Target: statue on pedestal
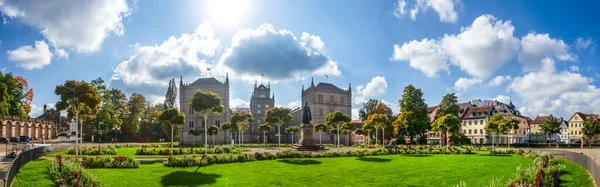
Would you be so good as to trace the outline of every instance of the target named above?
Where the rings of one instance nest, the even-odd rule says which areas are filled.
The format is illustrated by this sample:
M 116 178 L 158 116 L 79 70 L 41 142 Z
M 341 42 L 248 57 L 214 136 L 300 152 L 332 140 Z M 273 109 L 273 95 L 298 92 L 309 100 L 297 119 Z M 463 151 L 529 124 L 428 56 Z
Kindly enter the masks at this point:
M 311 110 L 310 112 L 310 107 L 309 107 L 307 102 L 305 102 L 305 105 L 303 107 L 302 120 L 303 124 L 310 124 L 310 122 L 312 119 Z

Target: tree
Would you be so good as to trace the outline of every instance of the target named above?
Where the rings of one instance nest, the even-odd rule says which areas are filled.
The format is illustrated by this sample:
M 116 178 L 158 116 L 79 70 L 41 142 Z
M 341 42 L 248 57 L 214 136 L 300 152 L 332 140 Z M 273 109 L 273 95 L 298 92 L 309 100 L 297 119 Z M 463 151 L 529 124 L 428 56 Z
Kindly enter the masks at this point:
M 266 124 L 261 124 L 258 126 L 258 130 L 263 132 L 263 146 L 265 146 L 266 142 L 266 132 L 271 131 L 272 127 L 270 125 Z
M 326 123 L 332 126 L 335 126 L 335 129 L 339 129 L 341 125 L 346 122 L 351 122 L 351 117 L 345 114 L 338 110 L 328 114 L 325 119 Z M 339 130 L 337 132 L 337 147 L 339 147 L 339 137 L 340 133 Z
M 471 140 L 465 135 L 462 132 L 458 131 L 460 132 L 453 133 L 451 137 L 449 137 L 450 141 L 453 145 L 467 145 L 471 144 Z
M 393 112 L 391 108 L 390 108 L 386 105 L 378 106 L 383 103 L 382 102 L 376 99 L 368 99 L 370 100 L 365 103 L 363 103 L 363 107 L 359 110 L 359 117 L 363 122 L 367 120 L 369 115 L 373 114 L 374 113 L 384 114 L 390 117 L 393 115 Z
M 273 107 L 275 108 L 268 109 L 265 114 L 264 121 L 270 124 L 275 125 L 278 127 L 277 135 L 278 137 L 278 145 L 280 148 L 280 140 L 281 136 L 280 135 L 281 131 L 280 128 L 283 124 L 288 122 L 292 120 L 293 116 L 290 114 L 291 110 L 287 108 L 281 107 Z
M 319 145 L 322 146 L 321 140 L 322 138 L 322 134 L 324 131 L 325 133 L 327 129 L 327 125 L 325 123 L 321 122 L 317 123 L 313 128 L 314 128 L 314 131 L 319 132 Z
M 5 78 L 4 74 L 0 71 L 0 115 L 9 115 L 9 112 L 10 104 L 8 103 L 9 99 L 8 88 L 6 84 L 4 83 L 5 79 Z
M 88 83 L 84 81 L 68 80 L 62 85 L 56 86 L 54 93 L 59 96 L 59 100 L 56 104 L 56 109 L 59 111 L 66 109 L 69 117 L 74 117 L 76 120 L 76 124 L 82 125 L 79 122 L 79 117 L 87 115 L 95 115 L 98 111 L 101 100 L 95 87 Z M 77 139 L 76 142 L 76 157 L 78 157 L 78 152 L 79 144 L 78 142 L 82 140 Z M 77 129 L 83 129 L 77 125 L 76 132 L 81 135 L 80 131 Z
M 584 138 L 587 138 L 589 142 L 589 146 L 591 147 L 592 143 L 592 138 L 596 135 L 600 134 L 600 123 L 597 121 L 599 120 L 592 117 L 593 116 L 588 116 L 583 123 L 582 134 L 583 132 Z M 582 142 L 582 147 L 583 145 L 583 140 Z
M 362 129 L 367 135 L 367 146 L 371 140 L 372 135 L 376 130 L 376 126 L 375 128 L 374 123 L 367 123 L 367 121 L 366 120 L 363 124 Z M 376 141 L 375 143 L 377 143 Z
M 236 130 L 240 136 L 239 137 L 239 142 L 241 143 L 243 138 L 242 138 L 244 130 L 241 129 L 245 127 L 247 131 L 248 127 L 248 124 L 253 122 L 254 120 L 253 116 L 250 113 L 246 112 L 236 112 L 230 117 L 230 121 L 232 126 L 232 128 Z
M 243 136 L 245 132 L 249 129 L 249 124 L 245 122 L 243 122 L 238 125 L 238 132 L 240 132 L 240 141 L 242 147 L 243 145 Z
M 420 88 L 417 88 L 412 85 L 409 85 L 404 88 L 402 98 L 399 100 L 400 114 L 411 112 L 410 114 L 404 115 L 402 120 L 406 121 L 401 125 L 404 125 L 407 134 L 410 138 L 411 143 L 413 139 L 418 136 L 423 136 L 429 128 L 430 124 L 430 120 L 427 111 L 427 105 L 423 98 L 423 93 Z
M 141 124 L 141 117 L 142 117 L 144 113 L 146 108 L 147 102 L 145 98 L 142 94 L 133 93 L 129 99 L 128 103 L 129 115 L 126 123 L 123 124 L 122 127 L 123 132 L 127 134 L 132 138 L 136 137 L 138 135 Z
M 461 122 L 459 118 L 456 115 L 452 114 L 447 114 L 443 116 L 442 116 L 437 119 L 431 124 L 432 130 L 433 131 L 440 131 L 444 134 L 445 134 L 446 139 L 445 141 L 447 146 L 449 142 L 450 142 L 448 138 L 448 133 L 455 133 L 459 131 L 460 129 Z M 443 140 L 442 143 L 444 142 Z
M 208 122 L 209 115 L 213 113 L 217 114 L 221 113 L 224 109 L 223 105 L 221 103 L 222 101 L 218 94 L 211 92 L 206 92 L 199 90 L 192 95 L 192 99 L 190 103 L 190 107 L 195 111 L 202 112 L 204 120 L 205 120 L 204 125 L 207 126 Z M 205 132 L 205 143 L 204 141 L 205 149 L 205 154 L 207 154 L 208 145 L 207 144 L 207 131 L 203 131 Z M 206 126 L 202 128 L 207 128 Z
M 498 128 L 500 133 L 507 134 L 507 133 L 512 134 L 513 134 L 513 131 L 515 131 L 519 129 L 519 120 L 512 118 L 504 118 L 502 122 L 500 123 Z M 508 141 L 507 144 L 508 144 L 508 148 L 510 148 L 510 141 Z
M 225 131 L 224 136 L 224 140 L 225 140 L 227 136 L 227 132 L 229 132 L 232 127 L 232 125 L 231 121 L 228 121 L 222 124 L 221 125 L 221 129 Z
M 159 119 L 160 121 L 171 126 L 171 150 L 173 147 L 173 138 L 174 134 L 173 131 L 173 126 L 178 125 L 176 126 L 183 125 L 185 122 L 185 116 L 184 114 L 179 112 L 176 108 L 171 108 L 166 110 L 160 115 Z
M 389 121 L 388 120 L 387 116 L 383 114 L 371 114 L 373 115 L 369 115 L 368 119 L 364 122 L 369 126 L 374 126 L 376 133 L 379 128 L 382 128 L 384 131 L 383 135 L 385 136 L 385 128 L 388 124 Z M 375 135 L 375 143 L 378 144 L 377 132 Z M 383 138 L 382 139 L 382 145 L 385 145 L 385 138 Z
M 490 117 L 484 127 L 485 131 L 489 134 L 495 134 L 496 136 L 496 142 L 498 145 L 498 139 L 500 131 L 500 125 L 503 121 L 504 120 L 503 116 L 499 113 L 495 113 Z M 492 139 L 492 145 L 494 144 L 493 137 Z
M 189 129 L 188 134 L 193 136 L 197 136 L 196 137 L 201 135 L 201 134 L 200 130 L 197 130 L 193 128 L 191 129 Z M 195 145 L 195 140 L 196 138 L 195 137 L 191 139 L 193 140 L 192 147 L 196 146 Z
M 292 138 L 291 144 L 295 143 L 294 142 L 294 133 L 298 132 L 299 131 L 299 127 L 297 126 L 292 126 L 294 125 L 290 126 L 285 129 L 286 133 L 293 135 L 291 136 Z
M 459 117 L 459 111 L 460 109 L 458 105 L 458 101 L 456 96 L 455 93 L 450 93 L 452 94 L 447 94 L 444 96 L 439 104 L 439 108 L 436 113 L 435 118 L 436 119 L 437 119 L 448 114 L 451 114 L 457 117 Z
M 171 79 L 169 82 L 169 84 L 166 95 L 165 96 L 164 107 L 167 108 L 173 108 L 176 106 L 177 90 L 175 79 Z
M 544 121 L 540 126 L 540 131 L 550 137 L 555 134 L 560 133 L 560 125 L 556 117 L 555 117 L 551 115 L 549 117 L 544 120 Z M 549 146 L 551 145 L 549 142 Z
M 347 123 L 344 123 L 341 127 L 342 132 L 340 132 L 344 135 L 347 135 L 347 140 L 351 139 L 350 138 L 350 136 L 351 132 L 355 130 L 355 126 L 354 123 L 350 122 L 345 122 Z M 348 142 L 348 146 L 349 144 L 351 142 Z
M 27 80 L 23 77 L 21 76 L 17 76 L 16 75 L 15 80 L 19 86 L 20 85 L 21 90 L 19 95 L 23 94 L 22 104 L 21 102 L 22 109 L 24 114 L 28 114 L 26 116 L 31 112 L 31 103 L 33 100 L 34 94 L 33 89 L 30 88 L 29 89 Z
M 208 129 L 208 135 L 209 135 L 212 137 L 213 147 L 215 144 L 214 136 L 218 134 L 219 130 L 219 128 L 215 125 L 210 125 Z

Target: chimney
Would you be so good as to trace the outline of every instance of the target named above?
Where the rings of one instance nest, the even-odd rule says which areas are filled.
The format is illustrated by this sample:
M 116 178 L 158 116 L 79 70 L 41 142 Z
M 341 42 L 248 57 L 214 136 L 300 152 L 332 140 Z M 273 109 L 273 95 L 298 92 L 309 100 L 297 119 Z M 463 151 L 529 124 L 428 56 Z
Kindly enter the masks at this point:
M 43 115 L 45 116 L 47 108 L 47 106 L 45 103 L 43 106 Z

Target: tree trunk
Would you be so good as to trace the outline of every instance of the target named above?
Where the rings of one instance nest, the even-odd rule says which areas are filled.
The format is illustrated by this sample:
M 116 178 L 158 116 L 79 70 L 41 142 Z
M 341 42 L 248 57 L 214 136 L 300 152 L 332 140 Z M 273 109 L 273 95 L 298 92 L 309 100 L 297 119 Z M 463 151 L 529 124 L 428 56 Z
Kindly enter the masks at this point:
M 278 125 L 278 133 L 277 131 L 278 139 L 278 148 L 282 147 L 280 145 L 280 137 L 281 139 L 280 130 L 280 126 L 282 125 Z
M 322 136 L 322 132 L 319 132 L 319 146 L 322 146 L 321 138 Z
M 292 131 L 291 141 L 292 139 L 291 144 L 294 144 L 294 133 Z
M 385 148 L 385 127 L 383 127 L 382 130 L 382 144 Z
M 378 143 L 378 128 L 376 128 L 375 141 L 375 145 L 379 144 Z
M 204 127 L 204 139 L 205 139 L 204 143 L 205 151 L 205 156 L 207 153 L 208 148 L 207 141 L 207 131 L 208 127 L 207 129 L 208 124 L 207 119 L 208 121 L 208 113 L 206 110 L 204 113 L 204 122 L 205 120 Z
M 340 127 L 338 124 L 337 129 L 337 146 L 339 149 L 339 139 L 340 131 Z
M 263 147 L 266 147 L 266 132 L 263 131 Z

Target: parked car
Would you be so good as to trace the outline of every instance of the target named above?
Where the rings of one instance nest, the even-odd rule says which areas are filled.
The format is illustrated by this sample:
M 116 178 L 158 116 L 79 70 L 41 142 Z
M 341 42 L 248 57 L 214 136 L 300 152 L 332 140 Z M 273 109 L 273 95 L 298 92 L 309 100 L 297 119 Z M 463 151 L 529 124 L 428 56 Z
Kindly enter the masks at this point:
M 58 135 L 59 136 L 67 136 L 67 131 L 60 131 Z
M 10 140 L 9 139 L 4 137 L 0 137 L 0 143 L 4 143 L 5 144 L 10 142 Z
M 8 139 L 12 142 L 19 142 L 20 138 L 19 140 L 19 137 L 11 137 Z
M 20 142 L 29 142 L 30 141 L 30 137 L 28 136 L 20 136 L 19 139 Z

